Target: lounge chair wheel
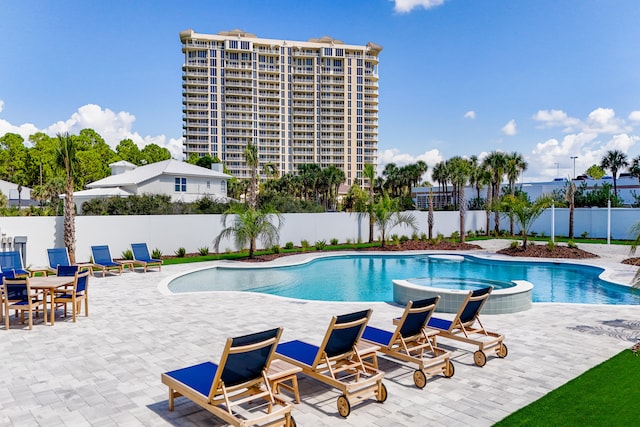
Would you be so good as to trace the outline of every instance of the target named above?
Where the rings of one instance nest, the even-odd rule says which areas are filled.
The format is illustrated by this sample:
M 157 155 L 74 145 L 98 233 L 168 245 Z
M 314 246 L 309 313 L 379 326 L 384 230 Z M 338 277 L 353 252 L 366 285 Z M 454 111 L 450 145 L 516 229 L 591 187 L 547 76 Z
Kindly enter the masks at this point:
M 338 411 L 341 416 L 345 418 L 350 414 L 350 404 L 346 396 L 344 395 L 340 395 L 342 396 L 338 397 L 337 404 Z
M 425 374 L 422 370 L 418 369 L 418 370 L 414 371 L 413 377 L 414 383 L 418 388 L 422 389 L 425 387 L 427 382 L 427 378 Z
M 455 371 L 455 369 L 453 363 L 449 360 L 448 359 L 443 373 L 443 374 L 446 378 L 450 378 L 454 375 Z
M 486 364 L 486 357 L 485 353 L 481 350 L 479 350 L 474 353 L 474 362 L 477 366 L 482 367 Z
M 380 383 L 379 391 L 376 397 L 378 402 L 382 403 L 386 401 L 388 396 L 387 390 L 385 385 L 382 383 Z
M 499 347 L 496 353 L 499 358 L 504 358 L 506 357 L 508 353 L 508 349 L 507 347 L 504 343 L 500 343 Z

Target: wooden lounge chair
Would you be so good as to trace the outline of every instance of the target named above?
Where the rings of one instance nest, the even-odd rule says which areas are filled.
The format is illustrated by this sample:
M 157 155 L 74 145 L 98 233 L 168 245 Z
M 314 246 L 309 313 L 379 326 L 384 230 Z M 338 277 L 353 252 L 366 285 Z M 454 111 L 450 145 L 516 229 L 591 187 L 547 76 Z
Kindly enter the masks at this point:
M 158 267 L 160 272 L 162 264 L 162 259 L 155 259 L 151 258 L 148 248 L 146 243 L 132 243 L 131 246 L 134 259 L 133 261 L 134 265 L 143 267 L 145 272 L 147 272 L 147 268 L 154 267 Z
M 0 254 L 0 269 L 3 271 L 9 271 L 13 270 L 15 277 L 26 277 L 30 275 L 28 271 L 24 268 L 21 255 L 19 251 L 2 251 Z
M 435 346 L 433 337 L 439 333 L 435 330 L 426 329 L 426 324 L 431 317 L 439 301 L 439 296 L 414 302 L 409 301 L 401 318 L 394 322 L 398 325 L 394 332 L 368 326 L 363 333 L 362 339 L 378 346 L 381 353 L 394 358 L 417 365 L 418 367 L 413 376 L 414 382 L 419 389 L 426 386 L 428 376 L 441 374 L 448 378 L 454 375 L 454 367 L 450 359 L 450 352 Z
M 124 267 L 122 263 L 117 262 L 112 259 L 108 245 L 100 245 L 98 246 L 91 246 L 92 255 L 93 259 L 93 270 L 98 270 L 102 271 L 103 278 L 107 271 L 113 270 L 117 270 L 118 274 L 122 274 Z
M 508 353 L 508 349 L 504 343 L 504 335 L 494 332 L 487 331 L 483 326 L 479 318 L 479 314 L 483 306 L 491 294 L 493 287 L 488 287 L 481 289 L 470 291 L 460 307 L 454 319 L 449 320 L 433 317 L 429 319 L 427 326 L 436 330 L 439 332 L 438 336 L 460 341 L 478 346 L 478 350 L 474 352 L 474 363 L 481 367 L 485 365 L 487 357 L 485 351 L 490 351 L 500 358 L 506 357 Z
M 233 426 L 245 426 L 259 424 L 273 426 L 278 425 L 288 427 L 296 426 L 291 413 L 293 406 L 273 394 L 272 389 L 267 378 L 267 372 L 282 331 L 282 327 L 239 337 L 227 339 L 219 364 L 207 362 L 161 374 L 161 382 L 169 387 L 169 410 L 173 411 L 175 398 L 181 396 L 186 397 L 205 409 Z
M 276 350 L 278 357 L 301 368 L 303 373 L 340 390 L 343 394 L 338 397 L 337 404 L 339 414 L 343 417 L 347 417 L 351 410 L 351 405 L 373 396 L 380 402 L 384 402 L 387 397 L 387 391 L 382 381 L 384 374 L 373 367 L 366 366 L 357 348 L 357 344 L 371 315 L 371 310 L 357 312 L 333 317 L 321 345 L 317 346 L 297 340 L 279 344 Z M 378 349 L 375 345 L 374 351 Z

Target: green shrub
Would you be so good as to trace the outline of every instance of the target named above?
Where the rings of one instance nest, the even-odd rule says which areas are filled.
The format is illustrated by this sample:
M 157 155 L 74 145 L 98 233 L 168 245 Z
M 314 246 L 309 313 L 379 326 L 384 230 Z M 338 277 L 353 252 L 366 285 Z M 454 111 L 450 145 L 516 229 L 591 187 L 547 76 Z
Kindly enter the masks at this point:
M 133 254 L 131 250 L 129 249 L 126 250 L 121 253 L 121 258 L 125 260 L 133 260 Z
M 476 233 L 474 231 L 470 230 L 468 231 L 467 232 L 467 237 L 470 238 L 474 238 L 476 237 Z
M 570 240 L 567 243 L 567 245 L 569 248 L 576 249 L 578 248 L 577 244 L 574 241 Z
M 460 239 L 460 235 L 459 231 L 455 231 L 451 233 L 450 238 L 452 240 L 458 240 Z
M 309 241 L 307 240 L 302 240 L 301 243 L 302 250 L 304 251 L 309 248 Z
M 411 240 L 414 241 L 418 241 L 419 239 L 419 235 L 415 232 L 414 232 L 411 237 Z
M 185 257 L 186 253 L 186 249 L 184 247 L 180 247 L 179 249 L 174 252 L 177 257 Z
M 582 239 L 586 239 L 587 238 L 589 233 L 587 231 L 583 231 L 585 232 L 581 233 L 581 235 L 580 235 Z
M 161 259 L 163 255 L 160 249 L 158 248 L 156 248 L 152 250 L 151 257 L 155 259 Z
M 334 246 L 337 245 L 338 245 L 339 241 L 337 238 L 333 238 L 330 240 L 330 244 Z
M 541 238 L 545 238 L 546 237 L 546 233 L 544 232 L 540 232 L 540 236 Z
M 535 238 L 536 237 L 538 233 L 535 231 L 533 231 L 529 233 L 530 235 L 531 236 Z
M 271 249 L 271 251 L 275 254 L 281 253 L 280 252 L 281 249 L 279 245 L 274 245 Z
M 547 248 L 549 251 L 553 251 L 554 250 L 556 246 L 555 242 L 554 242 L 550 240 L 550 241 L 547 242 Z
M 314 243 L 314 246 L 316 250 L 323 250 L 326 248 L 327 244 L 325 240 L 319 240 Z
M 346 239 L 346 244 L 350 245 L 352 242 L 353 241 L 349 238 Z
M 514 240 L 510 244 L 510 248 L 514 249 L 518 247 L 519 246 L 519 242 Z
M 293 242 L 286 242 L 285 245 L 285 249 L 289 249 L 289 250 L 294 248 L 294 246 Z
M 198 248 L 198 251 L 200 255 L 205 256 L 209 254 L 209 248 L 205 246 L 205 247 Z
M 421 233 L 420 236 L 420 240 L 423 241 L 423 242 L 428 240 L 428 237 L 426 233 Z
M 404 235 L 402 236 L 400 236 L 399 241 L 402 243 L 406 243 L 409 239 L 409 237 Z

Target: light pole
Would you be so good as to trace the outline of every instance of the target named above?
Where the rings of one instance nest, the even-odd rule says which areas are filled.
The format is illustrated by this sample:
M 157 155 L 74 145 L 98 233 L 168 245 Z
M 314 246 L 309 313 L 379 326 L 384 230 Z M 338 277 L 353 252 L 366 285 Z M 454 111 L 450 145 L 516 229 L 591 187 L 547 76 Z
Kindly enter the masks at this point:
M 576 159 L 579 157 L 577 156 L 573 156 L 569 157 L 573 160 L 573 177 L 575 180 L 576 176 L 576 172 L 575 169 Z

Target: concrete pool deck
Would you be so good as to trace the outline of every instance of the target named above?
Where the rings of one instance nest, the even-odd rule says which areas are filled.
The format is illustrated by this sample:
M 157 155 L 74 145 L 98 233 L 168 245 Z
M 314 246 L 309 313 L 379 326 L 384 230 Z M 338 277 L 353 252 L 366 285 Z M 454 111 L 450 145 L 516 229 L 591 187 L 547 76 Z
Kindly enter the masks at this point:
M 0 425 L 17 426 L 179 426 L 224 425 L 221 420 L 184 398 L 177 399 L 174 413 L 167 410 L 168 389 L 160 381 L 160 373 L 208 360 L 218 362 L 225 338 L 279 326 L 284 326 L 283 340 L 301 339 L 318 344 L 325 332 L 331 316 L 369 307 L 373 308 L 372 325 L 387 328 L 403 309 L 386 303 L 330 303 L 293 300 L 251 293 L 211 293 L 168 295 L 158 292 L 158 283 L 175 274 L 205 265 L 198 263 L 162 267 L 162 272 L 134 273 L 90 279 L 90 318 L 80 316 L 75 324 L 69 319 L 56 319 L 55 326 L 44 326 L 38 318 L 31 332 L 13 319 L 10 331 L 0 330 L 0 352 L 3 356 L 0 374 Z M 299 426 L 417 426 L 431 424 L 453 426 L 489 426 L 640 340 L 640 306 L 620 306 L 553 304 L 534 304 L 532 310 L 511 314 L 482 316 L 485 327 L 505 334 L 509 355 L 504 360 L 490 357 L 484 368 L 473 365 L 472 348 L 451 348 L 456 371 L 453 378 L 433 377 L 422 391 L 413 386 L 412 368 L 380 358 L 389 397 L 383 405 L 371 400 L 355 406 L 346 420 L 338 415 L 336 407 L 337 391 L 302 375 L 299 380 L 302 403 L 295 406 L 293 414 Z M 630 279 L 635 269 L 618 263 L 628 256 L 628 247 L 579 245 L 583 249 L 600 254 L 589 264 L 613 267 L 612 275 L 621 281 Z M 509 245 L 499 240 L 479 243 L 490 252 Z M 458 343 L 443 340 L 439 341 L 445 347 Z

